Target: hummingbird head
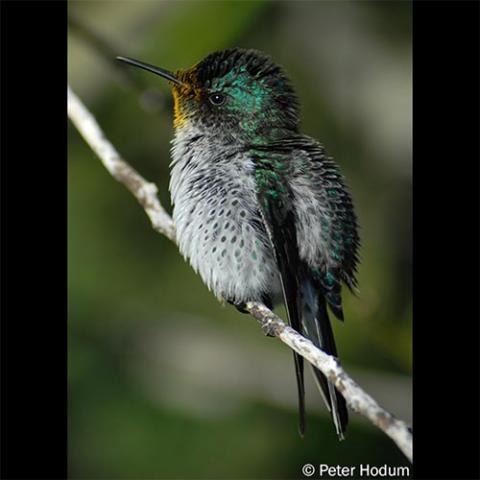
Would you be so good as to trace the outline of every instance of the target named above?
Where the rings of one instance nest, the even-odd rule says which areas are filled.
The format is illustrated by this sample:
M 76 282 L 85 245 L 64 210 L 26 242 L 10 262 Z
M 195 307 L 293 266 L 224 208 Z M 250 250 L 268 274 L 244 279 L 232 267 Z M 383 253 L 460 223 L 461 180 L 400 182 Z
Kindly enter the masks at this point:
M 174 73 L 122 57 L 118 59 L 161 75 L 171 82 L 174 101 L 174 127 L 178 129 L 199 128 L 216 136 L 222 136 L 234 140 L 243 139 L 250 142 L 260 141 L 266 137 L 275 137 L 293 131 L 297 131 L 299 122 L 297 97 L 287 77 L 281 68 L 272 61 L 270 57 L 258 51 L 233 48 L 212 53 L 190 69 L 179 70 Z

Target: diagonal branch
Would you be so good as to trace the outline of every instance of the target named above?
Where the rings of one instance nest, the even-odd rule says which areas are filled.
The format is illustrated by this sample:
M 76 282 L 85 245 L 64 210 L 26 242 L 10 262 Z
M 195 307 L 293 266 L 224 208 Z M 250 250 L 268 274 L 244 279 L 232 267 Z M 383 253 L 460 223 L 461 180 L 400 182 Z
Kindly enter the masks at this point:
M 126 186 L 142 206 L 150 219 L 153 228 L 175 243 L 175 231 L 172 220 L 160 203 L 157 196 L 157 189 L 156 185 L 146 180 L 126 162 L 122 159 L 114 147 L 106 138 L 95 119 L 72 90 L 68 86 L 68 116 L 89 145 L 101 160 L 104 166 L 115 179 Z
M 347 374 L 336 358 L 327 354 L 318 348 L 309 340 L 284 323 L 281 319 L 264 305 L 256 302 L 248 302 L 246 308 L 253 317 L 257 319 L 265 332 L 278 338 L 325 374 L 335 385 L 342 394 L 352 410 L 363 415 L 392 439 L 409 460 L 413 459 L 411 430 L 406 423 L 396 418 L 384 409 Z M 68 86 L 68 116 L 106 168 L 115 179 L 126 186 L 142 206 L 150 219 L 153 228 L 175 243 L 175 230 L 172 220 L 160 203 L 157 196 L 157 187 L 146 180 L 125 161 L 107 139 L 94 118 Z

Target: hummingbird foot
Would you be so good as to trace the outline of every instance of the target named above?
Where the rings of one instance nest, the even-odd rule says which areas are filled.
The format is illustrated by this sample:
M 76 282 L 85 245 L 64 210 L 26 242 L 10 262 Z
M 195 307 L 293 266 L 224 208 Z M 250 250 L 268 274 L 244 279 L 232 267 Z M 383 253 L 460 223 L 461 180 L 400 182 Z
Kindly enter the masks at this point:
M 266 322 L 268 323 L 263 323 L 261 327 L 266 337 L 276 337 L 275 331 L 276 331 L 275 327 L 272 326 L 270 321 Z
M 246 302 L 238 302 L 230 300 L 227 300 L 228 303 L 232 305 L 241 313 L 245 314 L 249 314 L 248 310 L 246 310 L 245 305 L 246 307 Z
M 227 300 L 228 303 L 232 305 L 241 313 L 246 314 L 250 313 L 246 308 L 246 302 L 230 300 Z M 262 329 L 265 335 L 269 337 L 276 337 L 274 330 L 270 324 L 271 323 L 262 324 Z M 269 296 L 262 296 L 262 300 L 265 306 L 271 310 L 272 310 L 273 306 L 272 302 Z
M 262 329 L 265 335 L 269 337 L 276 337 L 275 330 L 272 326 L 270 322 L 267 322 L 262 324 Z M 271 310 L 273 310 L 273 303 L 269 295 L 263 295 L 262 300 L 265 306 Z

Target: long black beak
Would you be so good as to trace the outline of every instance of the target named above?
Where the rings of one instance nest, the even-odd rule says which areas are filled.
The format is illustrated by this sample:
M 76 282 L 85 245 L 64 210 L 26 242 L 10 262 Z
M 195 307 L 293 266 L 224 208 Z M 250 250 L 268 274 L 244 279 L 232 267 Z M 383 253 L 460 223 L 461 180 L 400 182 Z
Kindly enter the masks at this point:
M 179 85 L 183 85 L 183 82 L 176 78 L 173 73 L 165 69 L 151 65 L 151 64 L 146 63 L 126 57 L 120 56 L 115 57 L 117 60 L 136 67 L 143 69 L 160 76 L 166 79 Z

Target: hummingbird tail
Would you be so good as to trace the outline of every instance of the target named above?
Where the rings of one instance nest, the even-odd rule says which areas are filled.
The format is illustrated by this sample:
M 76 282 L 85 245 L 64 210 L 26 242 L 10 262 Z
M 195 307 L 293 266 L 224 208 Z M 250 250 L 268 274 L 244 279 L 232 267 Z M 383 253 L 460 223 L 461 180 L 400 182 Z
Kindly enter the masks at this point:
M 318 347 L 330 355 L 337 356 L 337 352 L 332 329 L 327 310 L 325 299 L 323 295 L 310 279 L 303 281 L 302 290 L 302 317 L 304 329 L 309 339 Z M 348 411 L 344 397 L 337 390 L 332 382 L 328 380 L 322 372 L 316 368 L 312 366 L 312 370 L 318 387 L 327 406 L 331 414 L 335 426 L 336 432 L 340 440 L 344 440 L 348 422 Z

